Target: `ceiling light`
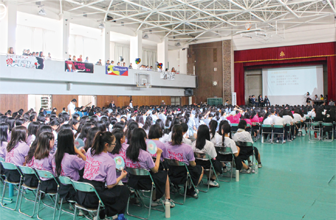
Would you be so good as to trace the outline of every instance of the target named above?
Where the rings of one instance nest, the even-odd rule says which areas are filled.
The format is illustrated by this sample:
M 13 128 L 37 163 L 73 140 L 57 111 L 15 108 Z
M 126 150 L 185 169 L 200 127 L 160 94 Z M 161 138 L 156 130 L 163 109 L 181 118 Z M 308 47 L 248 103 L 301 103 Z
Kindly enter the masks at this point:
M 142 38 L 143 39 L 148 39 L 150 37 L 146 34 L 144 34 Z
M 45 16 L 46 14 L 46 12 L 44 8 L 43 8 L 37 13 L 40 15 L 41 15 Z
M 121 22 L 121 26 L 124 26 L 124 22 Z
M 87 16 L 86 12 L 83 12 L 83 17 L 87 17 Z
M 181 44 L 180 42 L 176 42 L 178 43 L 174 43 L 176 44 L 174 45 L 178 47 L 182 45 Z
M 252 36 L 245 34 L 241 34 L 241 37 L 250 38 L 252 38 Z
M 104 24 L 102 23 L 100 23 L 98 27 L 101 29 L 105 28 L 104 27 Z
M 256 35 L 261 36 L 267 37 L 267 34 L 266 33 L 256 32 Z
M 152 30 L 149 30 L 149 33 L 152 33 Z

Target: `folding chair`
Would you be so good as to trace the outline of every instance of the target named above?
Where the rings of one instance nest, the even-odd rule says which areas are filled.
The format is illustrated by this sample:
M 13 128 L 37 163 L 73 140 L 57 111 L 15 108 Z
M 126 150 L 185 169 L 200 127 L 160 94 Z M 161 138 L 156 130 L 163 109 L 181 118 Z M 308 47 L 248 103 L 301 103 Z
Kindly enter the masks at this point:
M 285 131 L 283 132 L 288 132 L 287 135 L 287 140 L 285 141 L 292 141 L 294 138 L 292 134 L 292 132 L 293 126 L 291 124 L 287 123 L 285 126 Z M 286 131 L 286 128 L 288 128 L 288 131 Z
M 330 123 L 326 122 L 323 122 L 321 123 L 322 127 L 322 139 L 323 141 L 332 142 L 334 139 L 334 128 L 333 123 L 329 122 Z M 328 137 L 330 132 L 331 134 L 331 139 L 327 138 L 329 139 L 325 139 L 324 134 L 324 132 L 328 132 Z
M 1 171 L 0 176 L 0 180 L 2 184 L 3 187 L 4 185 L 4 179 L 6 178 L 4 174 L 1 173 L 5 170 L 4 169 L 2 166 L 1 162 L 5 162 L 5 159 L 1 157 L 0 158 L 0 173 Z M 4 199 L 5 203 L 4 203 L 5 205 L 9 203 L 12 203 L 13 201 L 12 199 L 8 198 L 5 197 Z M 2 198 L 2 196 L 0 196 L 0 201 Z
M 17 209 L 17 204 L 18 206 L 20 192 L 21 182 L 22 179 L 20 178 L 21 179 L 17 182 L 13 182 L 8 180 L 7 178 L 8 178 L 6 174 L 5 175 L 6 177 L 4 181 L 3 191 L 1 201 L 1 206 L 4 208 L 14 211 Z M 13 209 L 5 206 L 4 201 L 5 194 L 6 190 L 6 184 L 10 184 L 16 187 L 17 193 L 16 203 L 15 204 L 15 208 Z M 9 171 L 13 171 L 17 170 L 20 174 L 20 172 L 17 166 L 11 163 L 9 163 L 2 161 L 1 163 L 4 169 Z
M 254 132 L 257 132 L 257 135 L 255 139 L 254 137 L 254 141 L 257 141 L 259 139 L 260 135 L 260 124 L 257 122 L 253 122 L 252 125 L 252 134 L 251 132 L 253 138 L 254 136 Z
M 188 186 L 189 181 L 195 189 L 195 186 L 193 182 L 187 165 L 184 163 L 180 161 L 172 159 L 165 159 L 165 161 L 169 169 L 172 167 L 185 167 L 186 171 L 186 179 L 185 183 L 179 183 L 173 182 L 173 184 L 178 185 L 184 185 L 184 198 L 183 203 L 180 203 L 175 201 L 175 203 L 182 205 L 186 204 L 185 203 Z
M 285 129 L 284 125 L 273 125 L 273 129 L 272 140 L 274 140 L 274 135 L 282 135 L 282 143 L 284 143 Z
M 271 139 L 271 143 L 273 143 L 273 132 L 272 125 L 264 124 L 262 124 L 261 127 L 261 143 L 264 143 L 264 134 L 268 134 L 267 135 L 266 141 L 267 140 L 269 135 L 270 135 Z
M 79 205 L 76 201 L 74 213 L 73 220 L 76 220 L 77 213 L 77 209 L 80 209 L 86 211 L 90 213 L 97 213 L 97 219 L 101 219 L 99 217 L 100 210 L 105 209 L 105 206 L 98 193 L 93 185 L 89 183 L 74 181 L 75 180 L 71 180 L 72 184 L 74 188 L 77 192 L 90 193 L 95 193 L 99 201 L 97 208 L 88 208 L 81 205 Z
M 58 193 L 56 192 L 45 192 L 40 189 L 41 183 L 43 180 L 40 178 L 54 179 L 54 180 L 57 184 L 59 189 L 59 184 L 57 180 L 53 174 L 51 172 L 44 170 L 35 169 L 36 173 L 38 174 L 39 184 L 39 199 L 37 211 L 37 218 L 40 219 L 41 219 L 39 215 L 40 208 L 41 202 L 41 196 L 43 192 L 46 196 L 48 196 L 52 201 L 54 200 L 54 207 L 48 205 L 44 203 L 42 203 L 46 206 L 54 209 L 53 214 L 53 220 L 55 219 L 55 216 L 57 207 L 58 197 Z M 53 198 L 54 196 L 54 199 Z
M 203 166 L 205 172 L 209 172 L 207 186 L 207 190 L 202 190 L 198 188 L 199 190 L 200 191 L 206 193 L 209 191 L 210 187 L 210 180 L 213 172 L 215 175 L 217 180 L 218 178 L 217 174 L 215 170 L 212 162 L 208 155 L 204 153 L 199 153 L 195 152 L 195 160 L 197 165 L 197 161 L 202 162 L 206 162 L 210 164 L 209 168 L 206 168 Z M 220 186 L 218 182 L 218 184 L 218 189 Z
M 251 135 L 252 131 L 252 126 L 249 124 L 247 124 L 245 131 L 249 132 Z
M 231 137 L 233 137 L 233 135 L 237 132 L 238 128 L 238 124 L 231 124 Z
M 249 142 L 242 142 L 238 141 L 237 140 L 236 145 L 241 149 L 240 152 L 244 152 L 245 148 L 246 149 L 252 148 L 252 154 L 242 155 L 240 156 L 242 160 L 248 160 L 250 156 L 251 158 L 252 156 L 252 165 L 256 164 L 255 163 L 255 153 L 253 145 L 253 143 Z M 255 169 L 253 165 L 252 167 L 252 171 L 255 172 Z
M 310 123 L 309 132 L 309 141 L 320 140 L 321 140 L 321 130 L 322 132 L 321 122 L 317 121 L 319 122 L 312 122 Z M 314 137 L 311 137 L 312 135 L 313 132 Z M 315 136 L 315 132 L 316 134 L 316 139 Z
M 296 136 L 298 137 L 300 133 L 300 136 L 303 136 L 302 128 L 302 124 L 301 121 L 299 121 L 295 123 L 296 128 L 297 126 L 297 131 Z
M 233 170 L 235 162 L 234 155 L 231 148 L 229 147 L 215 147 L 216 149 L 217 154 L 220 155 L 226 156 L 231 155 L 231 160 L 218 160 L 221 162 L 230 163 L 230 181 L 225 181 L 220 179 L 220 178 L 221 174 L 218 178 L 219 181 L 224 182 L 228 182 L 232 181 L 233 174 Z
M 59 176 L 58 179 L 61 184 L 66 185 L 73 185 L 71 179 L 68 177 L 63 176 Z M 62 212 L 63 211 L 69 214 L 74 215 L 74 213 L 69 212 L 65 210 L 62 210 L 62 207 L 64 198 L 61 198 L 59 209 L 58 218 L 58 220 L 60 219 Z M 73 203 L 75 204 L 76 202 L 72 200 L 68 200 L 69 203 Z
M 38 194 L 38 186 L 36 187 L 27 186 L 24 182 L 21 186 L 21 191 L 19 207 L 19 212 L 22 214 L 27 216 L 31 218 L 34 216 L 37 202 Z M 34 202 L 34 206 L 32 215 L 28 215 L 28 214 L 23 212 L 21 209 L 22 202 L 22 198 L 23 196 L 26 198 L 24 199 Z M 19 166 L 20 171 L 21 175 L 21 180 L 24 180 L 26 174 L 27 175 L 34 175 L 38 178 L 37 174 L 36 173 L 33 168 L 25 166 Z M 26 190 L 28 190 L 32 191 L 35 195 L 35 201 L 28 199 L 24 196 L 24 195 L 26 192 Z
M 145 218 L 131 214 L 129 212 L 129 206 L 130 198 L 128 199 L 127 206 L 127 211 L 126 209 L 127 215 L 137 218 L 146 220 L 149 219 L 151 210 L 152 209 L 160 211 L 163 211 L 161 210 L 150 207 L 152 206 L 152 200 L 153 192 L 155 188 L 155 184 L 150 172 L 144 169 L 136 168 L 130 168 L 128 167 L 126 168 L 128 173 L 135 176 L 146 176 L 150 177 L 152 183 L 150 191 L 148 190 L 144 190 L 134 189 L 134 190 L 136 194 L 140 199 L 140 200 L 145 207 L 148 208 L 148 213 L 147 218 Z M 150 193 L 149 200 L 149 206 L 147 207 L 144 202 L 139 192 L 141 191 L 142 192 L 150 192 Z M 163 209 L 164 207 L 162 203 Z

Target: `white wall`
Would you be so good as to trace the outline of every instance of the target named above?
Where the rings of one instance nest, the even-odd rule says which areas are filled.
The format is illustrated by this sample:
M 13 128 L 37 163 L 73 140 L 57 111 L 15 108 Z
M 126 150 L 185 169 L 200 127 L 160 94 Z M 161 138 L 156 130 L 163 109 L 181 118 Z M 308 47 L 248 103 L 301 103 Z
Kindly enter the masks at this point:
M 172 50 L 168 51 L 168 56 L 169 70 L 170 70 L 174 67 L 176 71 L 180 71 L 180 51 L 178 50 Z

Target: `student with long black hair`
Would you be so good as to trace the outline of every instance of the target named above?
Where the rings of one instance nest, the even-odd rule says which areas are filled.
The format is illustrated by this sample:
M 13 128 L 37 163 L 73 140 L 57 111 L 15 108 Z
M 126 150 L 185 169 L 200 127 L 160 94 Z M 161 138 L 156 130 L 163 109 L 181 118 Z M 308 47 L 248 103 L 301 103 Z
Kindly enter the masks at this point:
M 159 170 L 159 168 L 162 151 L 160 148 L 157 148 L 156 157 L 155 164 L 150 153 L 146 151 L 147 146 L 145 141 L 146 137 L 146 134 L 144 130 L 140 128 L 135 128 L 133 132 L 130 144 L 126 151 L 126 167 L 135 168 L 139 168 L 148 170 L 151 174 L 156 187 L 156 197 L 150 198 L 153 199 L 152 206 L 156 206 L 161 205 L 161 197 L 165 194 L 166 201 L 170 202 L 170 206 L 171 208 L 175 207 L 174 201 L 170 199 L 170 185 L 168 176 L 166 171 Z M 138 189 L 144 189 L 148 190 L 151 189 L 151 179 L 147 176 L 135 176 L 131 174 L 129 178 L 128 185 L 133 188 Z
M 115 146 L 115 138 L 111 132 L 106 132 L 99 131 L 95 137 L 91 148 L 87 151 L 83 179 L 83 181 L 92 184 L 97 191 L 106 208 L 99 213 L 101 219 L 105 219 L 105 216 L 110 217 L 117 218 L 119 214 L 123 214 L 125 210 L 130 193 L 129 189 L 125 186 L 118 185 L 118 182 L 122 179 L 126 177 L 127 173 L 125 169 L 117 179 L 116 174 L 116 165 L 113 159 L 108 154 L 108 152 L 112 152 Z M 98 200 L 95 194 L 89 193 L 84 193 L 78 192 L 78 202 L 79 204 L 89 208 L 96 208 L 98 204 Z
M 84 149 L 86 152 L 90 149 L 88 148 L 91 148 L 96 134 L 100 131 L 99 128 L 95 127 L 93 127 L 89 129 L 87 134 L 85 144 Z
M 155 143 L 155 145 L 163 151 L 162 154 L 161 160 L 162 162 L 164 157 L 165 152 L 166 144 L 165 144 L 160 141 L 160 139 L 162 136 L 162 130 L 160 126 L 156 124 L 154 125 L 152 125 L 149 130 L 148 139 L 147 138 L 146 143 L 147 145 L 149 141 L 151 141 Z M 152 157 L 156 158 L 157 155 L 155 154 L 153 154 Z M 162 168 L 161 166 L 160 169 Z M 160 120 L 159 118 L 158 120 Z
M 113 159 L 118 156 L 121 156 L 125 162 L 126 160 L 126 151 L 129 145 L 124 142 L 126 142 L 126 138 L 124 134 L 123 129 L 117 128 L 116 128 L 112 130 L 112 134 L 115 138 L 115 146 L 113 150 L 109 154 Z M 127 183 L 128 182 L 128 178 L 126 176 L 122 181 L 123 183 Z M 117 171 L 117 177 L 121 176 L 120 175 L 119 171 L 118 173 Z M 125 168 L 126 167 L 122 168 L 125 169 Z
M 222 136 L 217 132 L 216 131 L 218 126 L 218 122 L 215 120 L 211 120 L 209 124 L 210 130 L 210 141 L 214 144 L 215 148 L 217 146 L 221 146 L 222 142 Z
M 49 132 L 41 132 L 37 138 L 38 139 L 37 146 L 37 147 L 34 154 L 34 167 L 35 169 L 44 170 L 48 171 L 54 174 L 52 167 L 52 163 L 54 159 L 54 155 L 50 152 L 53 148 L 54 144 L 54 137 L 53 133 Z M 54 179 L 51 179 L 40 177 L 41 181 L 40 186 L 40 190 L 47 193 L 50 192 L 57 192 L 57 184 Z
M 251 173 L 251 168 L 250 168 L 243 162 L 242 161 L 240 157 L 239 158 L 240 149 L 236 144 L 230 137 L 231 131 L 231 127 L 228 123 L 224 123 L 221 128 L 223 136 L 222 137 L 222 146 L 220 147 L 229 147 L 234 155 L 234 157 L 237 171 L 242 169 L 242 166 L 244 168 L 246 173 Z M 232 159 L 231 155 L 226 155 L 218 154 L 216 158 L 219 161 L 229 161 Z
M 73 180 L 78 181 L 82 175 L 80 175 L 81 171 L 84 169 L 86 157 L 83 153 L 74 146 L 74 134 L 70 129 L 66 129 L 59 132 L 58 137 L 58 147 L 54 159 L 55 163 L 52 163 L 53 172 L 54 172 L 56 176 L 65 176 L 70 178 Z M 75 196 L 76 194 L 74 188 L 70 185 L 65 185 L 61 184 L 58 192 L 61 198 L 76 200 Z
M 25 160 L 25 156 L 27 156 L 29 149 L 29 147 L 26 142 L 27 135 L 27 131 L 26 127 L 22 126 L 17 126 L 19 127 L 14 127 L 12 130 L 12 135 L 6 149 L 7 150 L 5 158 L 5 162 L 12 163 L 17 166 L 21 166 L 24 165 Z M 20 176 L 17 170 L 13 170 L 15 171 L 6 171 L 8 180 L 11 181 L 17 182 L 20 180 Z
M 9 125 L 6 123 L 1 123 L 0 126 L 0 158 L 1 156 L 4 160 L 7 152 L 7 150 L 6 150 L 8 143 L 7 141 L 8 137 L 8 131 Z
M 131 139 L 132 133 L 133 130 L 139 127 L 137 123 L 136 122 L 132 122 L 127 126 L 126 135 L 126 143 L 129 144 Z
M 192 147 L 196 155 L 203 154 L 205 154 L 209 156 L 216 172 L 217 173 L 221 174 L 222 172 L 222 164 L 218 161 L 216 159 L 217 155 L 216 150 L 214 145 L 210 140 L 210 134 L 208 126 L 204 125 L 200 125 L 197 133 L 197 137 L 196 141 L 192 144 Z M 196 158 L 196 163 L 206 169 L 210 169 L 210 164 L 208 161 L 198 160 Z M 217 187 L 220 185 L 215 181 L 217 176 L 213 174 L 210 178 L 210 181 L 207 183 L 211 186 Z M 206 175 L 210 175 L 209 173 Z
M 186 144 L 182 144 L 183 136 L 183 130 L 181 125 L 175 125 L 172 130 L 172 141 L 166 144 L 166 152 L 165 157 L 168 159 L 172 159 L 180 161 L 187 165 L 193 182 L 196 187 L 201 180 L 203 176 L 203 167 L 196 164 L 193 150 L 191 146 Z M 178 183 L 186 181 L 186 171 L 185 167 L 169 167 L 169 176 L 172 183 Z M 187 194 L 196 198 L 198 197 L 198 193 L 196 189 L 190 184 L 188 185 Z
M 31 122 L 28 127 L 28 137 L 26 143 L 30 146 L 36 138 L 36 135 L 38 130 L 40 126 L 40 123 L 36 122 Z

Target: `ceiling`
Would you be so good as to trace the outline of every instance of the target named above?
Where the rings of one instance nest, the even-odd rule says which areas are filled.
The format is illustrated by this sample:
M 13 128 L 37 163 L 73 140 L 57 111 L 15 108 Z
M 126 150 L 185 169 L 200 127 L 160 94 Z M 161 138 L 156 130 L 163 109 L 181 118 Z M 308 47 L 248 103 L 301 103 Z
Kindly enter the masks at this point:
M 299 26 L 308 25 L 314 25 L 335 23 L 336 11 L 336 0 L 43 0 L 38 1 L 32 0 L 16 0 L 19 5 L 33 4 L 40 8 L 50 9 L 56 11 L 60 14 L 66 11 L 70 12 L 75 18 L 73 19 L 89 18 L 97 22 L 97 26 L 102 23 L 106 25 L 110 23 L 130 28 L 135 31 L 142 30 L 144 34 L 149 33 L 153 33 L 162 37 L 166 36 L 173 41 L 182 41 L 186 43 L 191 43 L 203 39 L 208 39 L 221 38 L 239 34 L 244 34 L 257 31 L 263 33 L 292 29 Z

